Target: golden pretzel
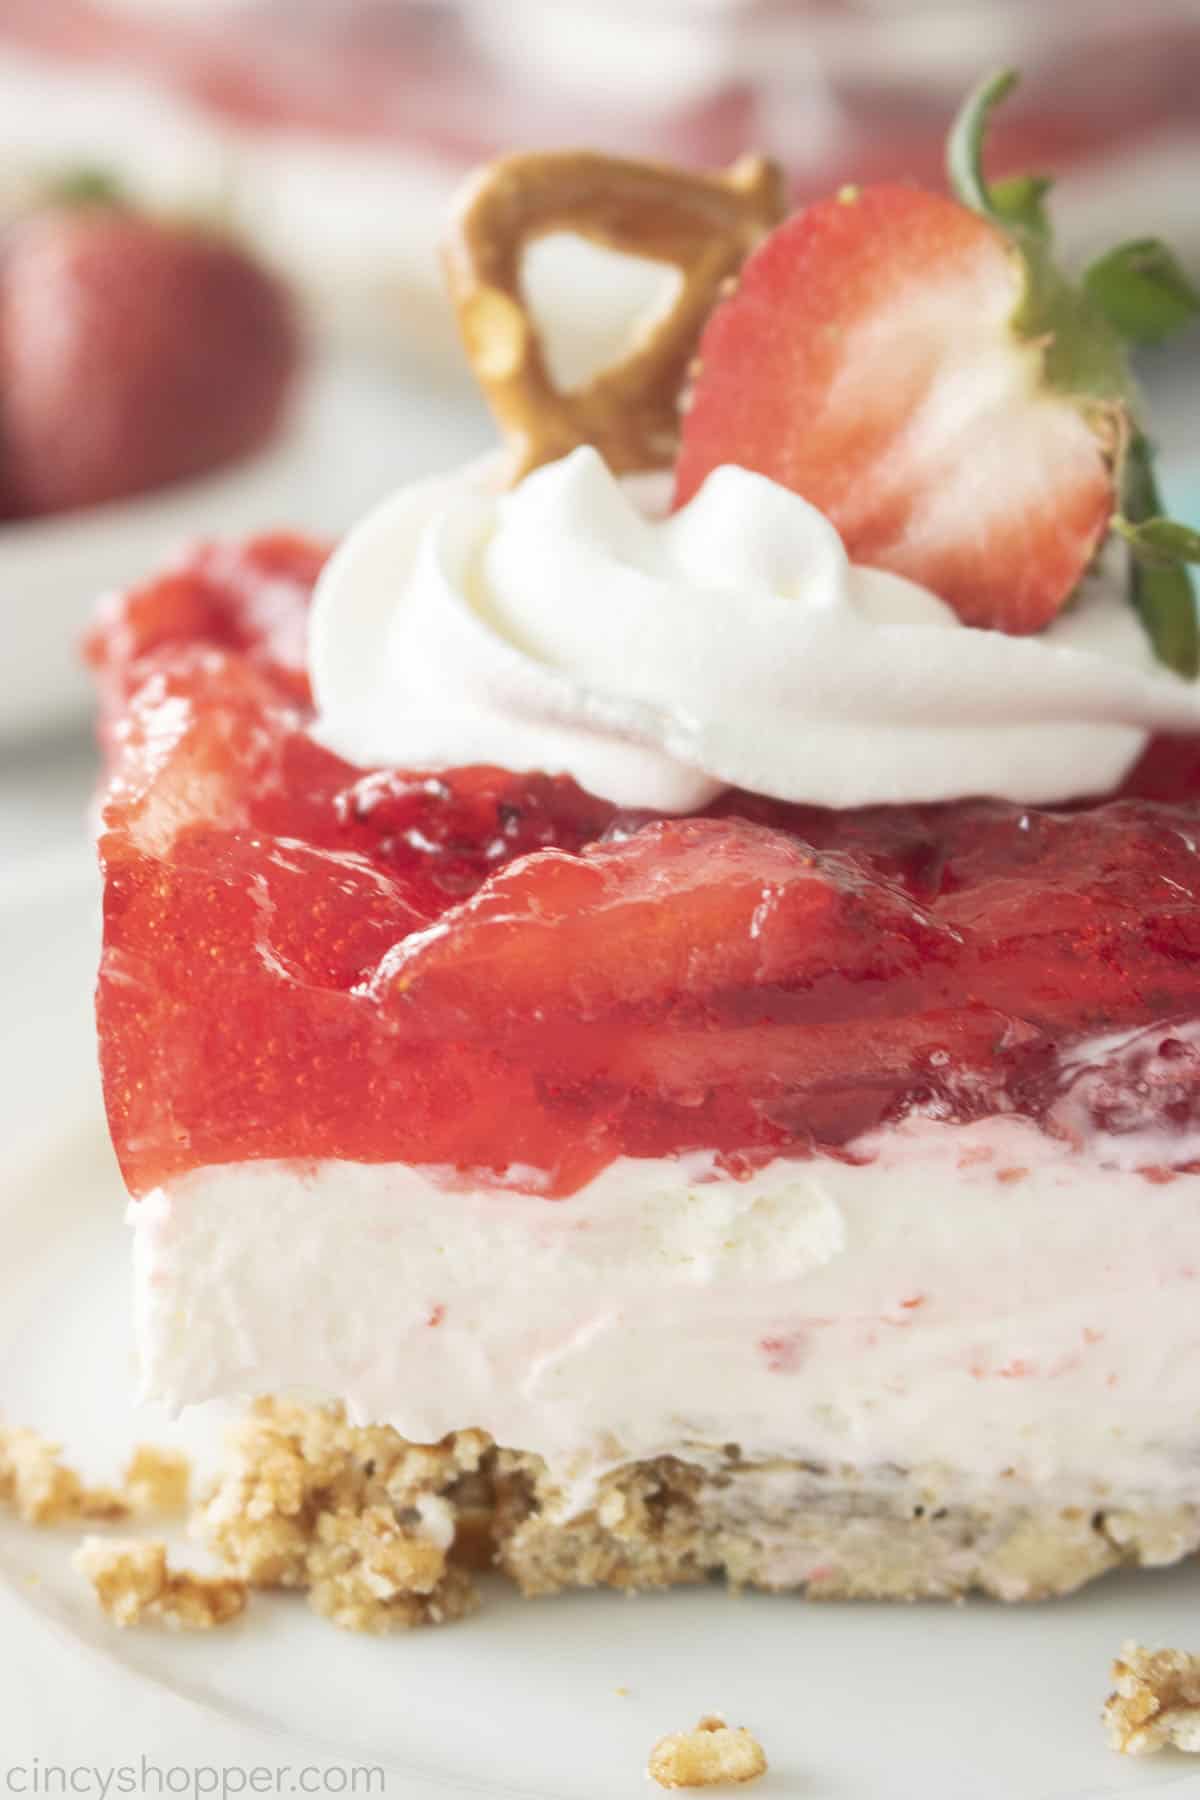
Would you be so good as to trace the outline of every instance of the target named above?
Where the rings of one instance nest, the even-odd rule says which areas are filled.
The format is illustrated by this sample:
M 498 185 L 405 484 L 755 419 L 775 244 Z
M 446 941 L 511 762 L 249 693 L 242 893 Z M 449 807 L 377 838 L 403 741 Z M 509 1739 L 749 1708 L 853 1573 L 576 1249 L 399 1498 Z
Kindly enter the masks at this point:
M 491 164 L 471 182 L 460 201 L 445 257 L 448 281 L 469 359 L 501 428 L 510 440 L 514 480 L 586 442 L 594 445 L 617 474 L 669 465 L 677 448 L 680 394 L 701 330 L 721 291 L 750 251 L 786 211 L 785 183 L 778 166 L 760 157 L 743 157 L 721 173 L 705 174 L 586 152 L 516 154 Z M 523 259 L 528 243 L 555 230 L 570 232 L 614 251 L 643 256 L 676 267 L 683 280 L 677 301 L 638 336 L 624 357 L 569 394 L 554 385 L 522 286 Z

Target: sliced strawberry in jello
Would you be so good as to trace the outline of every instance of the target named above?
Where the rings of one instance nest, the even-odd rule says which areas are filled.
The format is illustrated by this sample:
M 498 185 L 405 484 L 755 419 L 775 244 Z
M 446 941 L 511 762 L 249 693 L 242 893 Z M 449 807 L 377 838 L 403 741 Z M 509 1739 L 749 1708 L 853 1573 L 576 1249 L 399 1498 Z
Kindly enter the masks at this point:
M 835 1009 L 852 1010 L 853 992 L 914 978 L 939 951 L 938 933 L 904 897 L 869 879 L 848 858 L 818 852 L 779 831 L 735 819 L 692 818 L 647 824 L 622 841 L 594 846 L 581 856 L 550 852 L 515 863 L 498 874 L 437 931 L 399 948 L 380 972 L 377 994 L 394 1016 L 412 1021 L 415 1031 L 504 1035 L 537 1023 L 552 1009 L 567 1009 L 583 1023 L 617 1012 L 636 1018 L 646 1009 L 707 1010 L 733 994 L 748 1011 L 770 1012 L 769 995 L 782 984 L 804 985 L 816 1010 L 819 995 L 836 988 Z M 483 982 L 494 988 L 503 1005 L 481 1017 L 477 997 Z

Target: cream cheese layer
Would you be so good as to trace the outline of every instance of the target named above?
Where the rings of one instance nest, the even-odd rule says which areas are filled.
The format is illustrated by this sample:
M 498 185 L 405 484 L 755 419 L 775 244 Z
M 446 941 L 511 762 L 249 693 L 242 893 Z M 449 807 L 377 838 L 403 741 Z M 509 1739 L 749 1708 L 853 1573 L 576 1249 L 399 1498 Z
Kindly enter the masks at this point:
M 346 1400 L 355 1418 L 388 1423 L 420 1442 L 469 1425 L 545 1458 L 577 1498 L 613 1464 L 663 1453 L 704 1458 L 735 1442 L 746 1459 L 802 1459 L 866 1472 L 942 1465 L 968 1496 L 998 1482 L 1051 1492 L 1200 1497 L 1200 1175 L 1154 1180 L 1011 1117 L 962 1126 L 916 1118 L 855 1145 L 857 1160 L 777 1160 L 745 1180 L 720 1173 L 711 1157 L 618 1161 L 566 1201 L 512 1187 L 479 1189 L 406 1165 L 252 1163 L 198 1170 L 135 1205 L 138 1332 L 147 1394 L 175 1407 L 215 1396 L 293 1390 Z

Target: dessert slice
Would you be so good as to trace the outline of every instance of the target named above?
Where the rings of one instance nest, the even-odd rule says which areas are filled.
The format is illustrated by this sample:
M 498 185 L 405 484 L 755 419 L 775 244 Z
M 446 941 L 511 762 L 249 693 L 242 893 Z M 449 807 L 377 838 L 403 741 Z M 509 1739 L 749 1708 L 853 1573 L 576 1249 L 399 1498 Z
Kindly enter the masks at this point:
M 1166 1563 L 1200 1546 L 1197 1458 L 1200 1069 L 1200 701 L 1162 658 L 1194 642 L 1182 528 L 1120 521 L 1153 562 L 1130 603 L 1127 547 L 1116 538 L 1087 572 L 1117 513 L 1152 513 L 1127 376 L 1100 300 L 1072 292 L 1073 319 L 1105 353 L 1089 392 L 1067 391 L 1041 334 L 992 319 L 944 363 L 965 274 L 930 257 L 890 288 L 892 198 L 854 197 L 828 266 L 825 308 L 787 311 L 789 245 L 815 259 L 822 209 L 765 237 L 732 295 L 712 304 L 775 204 L 760 168 L 707 179 L 570 157 L 501 164 L 463 202 L 451 270 L 469 341 L 511 436 L 516 486 L 493 465 L 398 495 L 355 531 L 330 561 L 298 539 L 203 550 L 107 609 L 93 637 L 112 771 L 104 809 L 105 933 L 97 1008 L 108 1119 L 133 1202 L 138 1324 L 147 1391 L 171 1404 L 285 1390 L 346 1403 L 353 1419 L 447 1450 L 423 1511 L 406 1491 L 404 1527 L 448 1548 L 461 1513 L 487 1516 L 493 1554 L 527 1591 L 729 1578 L 820 1595 L 1041 1597 L 1128 1562 Z M 551 395 L 515 277 L 524 235 L 572 222 L 607 241 L 659 247 L 684 273 L 672 324 L 579 397 Z M 854 549 L 868 505 L 834 531 L 781 437 L 806 423 L 842 455 L 849 492 L 865 445 L 904 501 L 903 562 Z M 985 617 L 1005 583 L 979 584 L 977 520 L 938 514 L 930 467 L 951 469 L 954 447 L 987 468 L 988 556 L 1004 551 L 1041 616 Z M 975 257 L 1029 274 L 1046 240 L 975 174 L 980 210 L 927 200 Z M 864 414 L 853 366 L 812 388 L 813 343 L 851 343 L 880 344 L 918 412 Z M 374 1482 L 379 1431 L 346 1437 L 305 1485 L 303 1427 L 279 1428 L 294 1476 L 293 1539 L 356 1456 Z M 1037 463 L 1049 486 L 1023 553 L 1001 455 L 1030 416 L 1046 425 Z M 664 466 L 662 391 L 710 314 L 677 475 Z M 751 408 L 782 394 L 770 468 L 719 443 L 737 386 Z M 875 303 L 842 278 L 864 230 L 881 255 Z M 789 328 L 797 341 L 788 396 L 778 361 Z

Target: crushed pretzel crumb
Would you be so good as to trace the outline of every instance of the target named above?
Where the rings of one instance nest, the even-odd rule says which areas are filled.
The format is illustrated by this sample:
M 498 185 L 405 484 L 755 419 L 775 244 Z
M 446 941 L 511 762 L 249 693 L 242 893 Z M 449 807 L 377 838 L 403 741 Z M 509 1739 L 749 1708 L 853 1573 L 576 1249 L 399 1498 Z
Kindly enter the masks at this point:
M 188 1504 L 191 1472 L 190 1461 L 184 1453 L 141 1443 L 135 1449 L 123 1476 L 123 1492 L 132 1510 L 139 1514 L 173 1515 L 184 1512 Z
M 73 1521 L 115 1522 L 135 1514 L 180 1512 L 186 1507 L 190 1477 L 190 1461 L 180 1452 L 140 1444 L 133 1453 L 120 1486 L 86 1485 L 79 1473 L 62 1461 L 61 1446 L 26 1428 L 0 1426 L 0 1501 L 12 1507 L 25 1522 L 41 1526 Z
M 756 1779 L 767 1771 L 767 1759 L 757 1739 L 744 1727 L 730 1728 L 719 1715 L 704 1715 L 692 1731 L 667 1735 L 655 1745 L 648 1762 L 648 1774 L 663 1788 L 703 1787 L 723 1783 L 745 1783 Z
M 338 1408 L 318 1409 L 265 1398 L 257 1402 L 231 1438 L 232 1454 L 216 1487 L 195 1516 L 194 1527 L 224 1563 L 252 1586 L 306 1589 L 314 1610 L 350 1631 L 375 1632 L 460 1619 L 476 1609 L 478 1592 L 459 1558 L 458 1529 L 463 1516 L 474 1516 L 473 1486 L 490 1443 L 482 1432 L 461 1432 L 436 1445 L 412 1445 L 387 1428 L 351 1427 Z
M 90 1581 L 104 1613 L 121 1629 L 149 1622 L 173 1629 L 204 1630 L 227 1624 L 240 1615 L 246 1606 L 247 1583 L 227 1577 L 206 1577 L 189 1570 L 174 1571 L 170 1568 L 165 1544 L 156 1540 L 114 1540 L 86 1537 L 73 1559 L 76 1568 Z
M 1190 1753 L 1200 1753 L 1200 1656 L 1169 1648 L 1153 1652 L 1134 1642 L 1128 1642 L 1113 1665 L 1114 1688 L 1103 1711 L 1111 1745 L 1125 1755 L 1153 1754 L 1168 1746 Z
M 69 1520 L 113 1521 L 126 1517 L 130 1508 L 122 1492 L 109 1487 L 87 1487 L 77 1472 L 61 1461 L 61 1446 L 26 1428 L 0 1426 L 0 1501 L 12 1507 L 24 1522 L 39 1525 L 57 1524 Z

